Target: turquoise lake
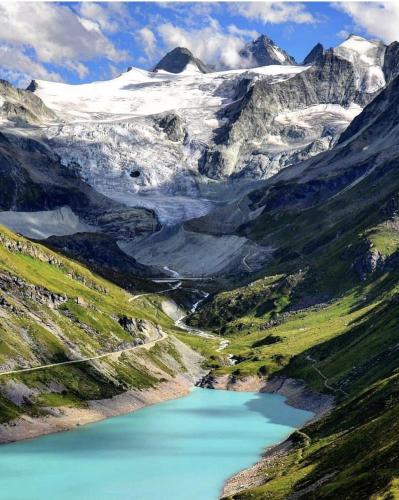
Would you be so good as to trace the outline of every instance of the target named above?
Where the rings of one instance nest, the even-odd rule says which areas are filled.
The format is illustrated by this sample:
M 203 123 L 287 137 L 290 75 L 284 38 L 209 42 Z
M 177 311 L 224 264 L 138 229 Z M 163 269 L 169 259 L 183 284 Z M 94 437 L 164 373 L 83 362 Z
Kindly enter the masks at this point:
M 64 432 L 0 447 L 0 500 L 216 500 L 225 480 L 236 472 L 256 462 L 265 447 L 280 441 L 310 418 L 313 414 L 286 405 L 282 396 L 247 392 L 220 391 L 195 388 L 187 397 L 159 404 L 125 415 Z

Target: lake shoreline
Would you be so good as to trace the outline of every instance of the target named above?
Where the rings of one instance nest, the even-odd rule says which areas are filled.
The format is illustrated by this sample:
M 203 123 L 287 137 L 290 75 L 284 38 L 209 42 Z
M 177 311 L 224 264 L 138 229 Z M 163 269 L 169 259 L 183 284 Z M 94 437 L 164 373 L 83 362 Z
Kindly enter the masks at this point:
M 155 386 L 144 389 L 131 389 L 107 399 L 88 400 L 86 407 L 46 407 L 46 416 L 32 417 L 26 414 L 0 425 L 0 445 L 35 438 L 54 433 L 68 431 L 81 426 L 135 411 L 145 407 L 166 401 L 186 396 L 195 385 L 196 381 L 205 375 L 206 371 L 202 367 L 203 357 L 177 339 L 173 337 L 174 346 L 182 358 L 185 369 L 173 376 L 169 376 L 164 372 L 165 377 Z
M 179 375 L 173 379 L 161 383 L 155 387 L 144 390 L 130 390 L 108 399 L 98 400 L 89 400 L 87 408 L 49 407 L 47 415 L 39 417 L 30 417 L 26 415 L 20 417 L 7 423 L 0 425 L 0 445 L 31 439 L 54 433 L 68 431 L 87 424 L 98 422 L 102 420 L 136 411 L 145 407 L 188 395 L 194 385 L 192 380 L 182 375 Z
M 172 379 L 164 381 L 154 387 L 143 390 L 133 389 L 108 399 L 88 401 L 88 408 L 48 408 L 48 414 L 41 417 L 35 417 L 23 416 L 8 423 L 0 425 L 0 445 L 35 438 L 54 433 L 68 431 L 87 424 L 133 412 L 148 406 L 187 396 L 195 385 L 205 388 L 242 392 L 256 392 L 278 394 L 285 397 L 287 405 L 314 413 L 312 421 L 316 420 L 333 408 L 334 404 L 334 398 L 311 390 L 303 381 L 281 377 L 276 377 L 268 381 L 256 376 L 244 377 L 239 379 L 223 376 L 215 378 L 197 369 L 190 373 L 178 375 Z M 264 481 L 262 470 L 267 463 L 289 451 L 291 444 L 289 438 L 268 448 L 262 454 L 259 460 L 250 467 L 242 470 L 232 476 L 225 481 L 220 498 L 230 496 L 251 487 L 260 486 Z
M 203 378 L 201 386 L 219 390 L 252 391 L 283 395 L 286 399 L 285 404 L 296 408 L 313 412 L 315 416 L 303 425 L 317 420 L 334 408 L 334 397 L 313 391 L 301 380 L 283 377 L 275 377 L 266 381 L 261 378 L 254 376 L 245 377 L 240 379 L 233 379 L 227 375 L 215 378 L 208 375 Z M 242 470 L 230 477 L 225 482 L 219 498 L 229 497 L 250 488 L 260 486 L 265 483 L 262 471 L 266 464 L 281 457 L 291 449 L 292 445 L 289 437 L 279 443 L 266 448 L 259 460 L 250 467 Z

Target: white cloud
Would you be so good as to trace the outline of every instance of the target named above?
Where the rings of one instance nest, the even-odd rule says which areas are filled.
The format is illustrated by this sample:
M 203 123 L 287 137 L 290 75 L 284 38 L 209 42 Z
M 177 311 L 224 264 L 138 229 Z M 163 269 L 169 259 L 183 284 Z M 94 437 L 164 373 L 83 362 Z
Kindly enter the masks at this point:
M 155 55 L 156 47 L 156 37 L 153 31 L 147 27 L 142 27 L 136 34 L 136 38 L 139 40 L 143 47 L 143 49 L 148 58 L 151 59 Z
M 0 44 L 0 77 L 4 79 L 10 79 L 19 85 L 25 87 L 30 81 L 34 74 L 36 78 L 52 81 L 62 81 L 61 76 L 57 73 L 49 71 L 40 63 L 33 61 L 20 50 L 16 48 L 4 44 Z
M 235 13 L 240 15 L 248 19 L 253 19 L 266 23 L 276 24 L 290 22 L 298 24 L 312 24 L 317 22 L 317 20 L 306 8 L 305 4 L 294 2 L 278 2 L 274 3 L 270 2 L 240 2 L 231 4 L 231 10 Z
M 32 78 L 47 78 L 43 65 L 47 63 L 64 67 L 75 72 L 81 77 L 85 76 L 88 72 L 84 62 L 98 57 L 104 57 L 110 61 L 117 62 L 126 58 L 127 54 L 117 50 L 113 44 L 102 32 L 102 24 L 106 21 L 95 22 L 87 18 L 80 17 L 67 6 L 48 3 L 34 3 L 2 2 L 0 6 L 0 42 L 14 48 L 15 53 L 19 55 L 19 61 L 23 56 L 31 60 L 29 72 Z M 11 68 L 11 60 L 2 59 L 0 65 L 4 68 Z
M 377 37 L 388 43 L 399 40 L 399 3 L 396 1 L 388 2 L 351 2 L 335 3 L 334 5 L 336 8 L 345 12 L 352 17 L 357 29 L 362 29 L 368 32 L 372 36 Z
M 344 29 L 341 29 L 337 34 L 338 37 L 345 40 L 350 36 L 350 32 L 348 30 Z
M 126 4 L 115 2 L 104 4 L 89 2 L 82 2 L 77 9 L 80 15 L 84 18 L 89 20 L 98 25 L 99 29 L 105 32 L 111 33 L 115 33 L 130 24 L 130 16 Z
M 240 28 L 233 24 L 229 25 L 227 29 L 230 34 L 237 35 L 241 37 L 247 37 L 253 39 L 257 39 L 255 38 L 259 37 L 259 33 L 255 30 L 244 29 Z
M 214 19 L 210 18 L 208 25 L 202 28 L 188 29 L 181 28 L 169 23 L 165 23 L 160 26 L 158 30 L 161 37 L 165 45 L 170 49 L 179 46 L 185 47 L 192 51 L 194 55 L 202 60 L 206 63 L 213 65 L 216 69 L 246 67 L 249 65 L 249 61 L 241 57 L 239 53 L 245 45 L 246 41 L 243 32 L 238 29 L 232 28 L 229 33 L 224 32 L 218 22 Z M 248 31 L 244 33 L 248 36 Z

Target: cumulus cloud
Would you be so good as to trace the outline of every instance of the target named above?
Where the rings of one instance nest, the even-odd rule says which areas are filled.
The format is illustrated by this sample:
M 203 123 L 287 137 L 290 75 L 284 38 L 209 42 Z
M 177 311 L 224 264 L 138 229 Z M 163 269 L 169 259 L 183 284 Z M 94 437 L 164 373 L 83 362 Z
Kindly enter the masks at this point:
M 399 3 L 395 1 L 390 2 L 351 2 L 335 3 L 334 5 L 336 8 L 345 12 L 352 17 L 355 24 L 355 29 L 362 29 L 368 32 L 372 36 L 377 37 L 388 43 L 399 40 Z
M 195 56 L 218 69 L 245 67 L 249 66 L 249 61 L 240 56 L 240 52 L 246 44 L 246 37 L 251 36 L 256 32 L 249 32 L 231 26 L 226 33 L 215 19 L 210 18 L 208 25 L 202 28 L 186 29 L 176 26 L 171 23 L 163 23 L 158 29 L 160 35 L 165 45 L 170 49 L 179 46 L 185 47 L 192 51 Z
M 155 55 L 156 47 L 156 37 L 153 31 L 147 27 L 144 27 L 136 32 L 136 37 L 142 45 L 147 58 L 151 59 Z
M 20 50 L 5 44 L 0 44 L 0 77 L 4 79 L 15 81 L 19 86 L 26 86 L 30 81 L 33 75 L 40 79 L 44 79 L 50 81 L 62 81 L 61 76 L 55 72 L 49 71 L 40 63 L 33 61 Z
M 306 8 L 305 4 L 294 2 L 279 2 L 275 3 L 267 2 L 240 2 L 231 4 L 231 9 L 234 13 L 246 18 L 260 21 L 265 24 L 268 23 L 276 24 L 290 22 L 298 24 L 312 24 L 317 22 L 317 20 Z
M 67 6 L 47 3 L 34 3 L 2 2 L 0 6 L 0 42 L 3 46 L 12 47 L 17 59 L 24 64 L 24 71 L 33 78 L 48 78 L 52 74 L 44 69 L 44 63 L 67 68 L 82 77 L 86 75 L 88 70 L 84 62 L 99 57 L 104 57 L 110 61 L 117 62 L 125 59 L 128 54 L 118 51 L 111 41 L 105 36 L 102 30 L 102 25 L 105 21 L 93 21 L 89 18 L 78 15 Z M 0 58 L 0 64 L 3 68 L 13 69 L 9 58 Z
M 100 30 L 109 33 L 115 33 L 131 24 L 130 16 L 126 4 L 122 3 L 114 2 L 103 4 L 88 2 L 84 2 L 79 5 L 77 10 L 81 17 L 90 20 L 98 26 Z

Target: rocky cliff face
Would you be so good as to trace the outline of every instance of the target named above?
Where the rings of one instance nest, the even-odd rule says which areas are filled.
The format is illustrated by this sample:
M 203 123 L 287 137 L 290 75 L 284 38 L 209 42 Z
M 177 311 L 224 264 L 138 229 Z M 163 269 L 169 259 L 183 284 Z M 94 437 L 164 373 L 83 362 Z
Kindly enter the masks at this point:
M 243 97 L 224 109 L 221 114 L 226 124 L 217 130 L 215 136 L 216 146 L 207 150 L 201 161 L 201 172 L 215 179 L 230 175 L 268 177 L 292 161 L 291 156 L 321 138 L 326 140 L 315 145 L 315 152 L 328 148 L 332 140 L 340 134 L 345 126 L 339 119 L 342 109 L 349 109 L 352 104 L 363 105 L 373 97 L 360 92 L 356 82 L 356 76 L 353 66 L 350 62 L 335 55 L 332 51 L 327 51 L 313 66 L 285 81 L 274 83 L 263 80 L 249 83 Z M 298 123 L 298 113 L 309 116 L 309 121 Z M 325 116 L 330 112 L 336 116 L 327 124 Z M 323 120 L 319 114 L 324 112 Z M 313 153 L 310 148 L 309 156 Z
M 386 80 L 389 84 L 395 77 L 399 75 L 399 43 L 395 41 L 388 46 L 386 50 L 385 55 L 383 69 Z
M 6 119 L 21 125 L 26 124 L 35 125 L 53 121 L 56 119 L 55 113 L 45 105 L 39 97 L 29 90 L 24 90 L 18 89 L 5 80 L 0 80 L 0 116 Z
M 204 63 L 199 59 L 195 57 L 187 48 L 181 47 L 177 47 L 166 54 L 155 66 L 153 71 L 157 71 L 162 70 L 166 71 L 170 73 L 180 73 L 187 69 L 195 69 L 203 73 L 207 73 L 208 69 Z
M 318 43 L 317 43 L 309 53 L 306 57 L 303 62 L 304 65 L 307 65 L 312 64 L 322 57 L 324 53 L 324 48 L 322 44 Z
M 265 35 L 261 35 L 257 39 L 246 45 L 244 49 L 240 52 L 240 56 L 248 61 L 248 67 L 252 67 L 272 65 L 287 65 L 296 64 L 295 60 L 285 51 L 279 47 L 269 38 Z
M 386 195 L 392 197 L 397 185 L 396 173 L 399 155 L 398 135 L 399 77 L 397 77 L 357 116 L 332 149 L 282 171 L 266 182 L 259 188 L 232 205 L 221 208 L 210 217 L 204 217 L 190 222 L 189 226 L 191 231 L 203 231 L 227 234 L 236 233 L 247 234 L 253 231 L 257 234 L 268 234 L 266 220 L 274 214 L 293 210 L 297 213 L 302 210 L 324 204 L 331 204 L 334 208 L 324 208 L 334 221 L 347 211 L 349 203 L 354 213 L 361 209 L 374 203 L 379 208 L 378 204 Z M 273 246 L 273 240 L 264 239 Z M 338 197 L 344 198 L 345 202 L 339 202 Z

